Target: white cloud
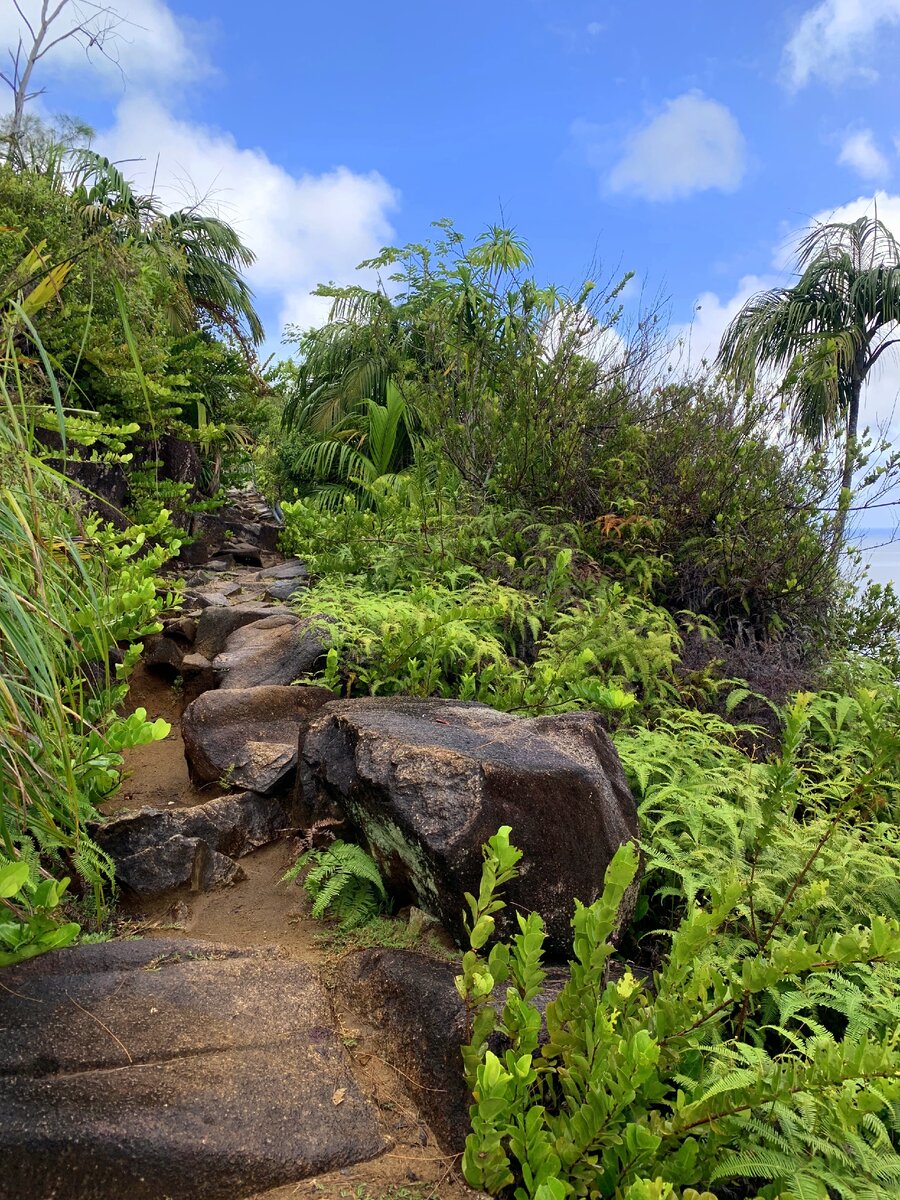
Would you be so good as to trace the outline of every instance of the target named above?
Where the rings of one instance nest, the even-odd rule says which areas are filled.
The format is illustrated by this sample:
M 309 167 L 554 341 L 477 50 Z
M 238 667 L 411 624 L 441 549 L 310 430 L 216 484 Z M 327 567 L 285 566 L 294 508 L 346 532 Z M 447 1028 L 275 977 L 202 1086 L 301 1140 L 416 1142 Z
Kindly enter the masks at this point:
M 701 294 L 695 302 L 692 321 L 674 325 L 671 330 L 672 348 L 669 362 L 676 371 L 695 367 L 705 360 L 711 364 L 717 356 L 722 336 L 729 323 L 751 296 L 772 286 L 775 281 L 771 276 L 747 275 L 741 278 L 733 294 L 724 300 L 711 290 Z
M 145 96 L 128 97 L 118 109 L 115 125 L 98 137 L 97 148 L 113 160 L 144 158 L 142 162 L 128 162 L 128 173 L 140 187 L 149 188 L 153 177 L 162 202 L 174 208 L 207 196 L 222 217 L 234 225 L 258 258 L 247 277 L 255 290 L 278 304 L 280 323 L 291 322 L 306 326 L 320 322 L 327 316 L 328 302 L 308 295 L 319 282 L 347 282 L 356 277 L 355 266 L 392 239 L 388 214 L 398 200 L 394 190 L 376 171 L 360 174 L 341 166 L 321 175 L 293 176 L 261 150 L 239 147 L 232 135 L 175 118 L 160 102 Z
M 98 48 L 84 50 L 83 39 L 67 38 L 49 50 L 38 66 L 35 77 L 40 87 L 45 76 L 89 74 L 93 85 L 121 88 L 123 84 L 143 89 L 171 88 L 195 81 L 211 72 L 205 51 L 204 27 L 188 18 L 178 17 L 160 0 L 115 0 L 109 18 L 97 11 L 97 5 L 81 0 L 70 0 L 48 33 L 48 42 L 84 22 L 89 30 L 96 30 L 107 24 L 113 26 L 102 53 Z M 15 48 L 20 35 L 27 50 L 32 38 L 11 0 L 0 2 L 0 48 Z M 41 6 L 41 0 L 21 0 L 22 9 L 34 28 Z
M 821 0 L 802 16 L 785 48 L 784 65 L 786 81 L 792 89 L 800 89 L 816 77 L 831 82 L 839 82 L 852 77 L 875 79 L 877 74 L 866 61 L 868 55 L 874 48 L 878 31 L 884 26 L 900 25 L 900 0 Z
M 888 160 L 876 145 L 872 131 L 866 129 L 848 135 L 843 142 L 838 160 L 839 164 L 852 168 L 864 179 L 875 180 L 883 178 L 891 172 Z
M 695 192 L 712 188 L 732 192 L 740 183 L 746 168 L 745 139 L 735 118 L 728 108 L 694 90 L 667 102 L 660 113 L 629 139 L 623 156 L 610 173 L 608 183 L 613 191 L 633 194 L 649 200 L 664 201 L 687 196 Z

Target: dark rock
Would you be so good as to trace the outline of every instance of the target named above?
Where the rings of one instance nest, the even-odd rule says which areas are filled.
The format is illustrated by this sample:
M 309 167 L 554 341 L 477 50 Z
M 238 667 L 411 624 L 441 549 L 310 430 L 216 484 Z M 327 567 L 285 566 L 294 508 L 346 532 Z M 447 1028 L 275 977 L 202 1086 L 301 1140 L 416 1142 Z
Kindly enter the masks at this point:
M 125 528 L 129 522 L 122 511 L 128 498 L 128 484 L 125 472 L 121 465 L 68 459 L 52 464 L 60 470 L 76 485 L 74 492 L 76 503 L 83 508 L 96 513 L 104 520 L 112 523 L 118 528 Z
M 212 553 L 210 545 L 205 539 L 199 537 L 185 540 L 179 548 L 178 561 L 184 564 L 198 566 L 207 563 Z
M 212 572 L 223 572 L 232 570 L 234 566 L 234 562 L 230 555 L 222 555 L 209 559 L 206 563 L 206 569 Z
M 171 836 L 182 836 L 204 840 L 213 850 L 234 858 L 240 857 L 276 839 L 284 828 L 286 815 L 283 805 L 272 797 L 248 791 L 220 797 L 191 807 L 160 809 L 144 808 L 135 813 L 126 813 L 116 817 L 96 829 L 95 838 L 111 856 L 118 860 L 150 848 Z
M 244 870 L 232 859 L 211 849 L 205 841 L 176 834 L 115 862 L 117 881 L 121 886 L 138 895 L 154 896 L 188 885 L 193 892 L 206 892 L 229 886 L 245 878 Z
M 373 1158 L 385 1150 L 374 1111 L 360 1093 L 335 1033 L 328 997 L 309 966 L 268 953 L 182 939 L 147 939 L 68 948 L 1 971 L 0 995 L 0 1196 L 25 1200 L 107 1200 L 112 1196 L 141 1200 L 233 1200 Z
M 151 448 L 156 450 L 156 458 L 160 465 L 160 477 L 173 482 L 189 485 L 191 490 L 188 497 L 193 499 L 202 476 L 202 464 L 196 444 L 173 434 L 163 434 Z
M 265 595 L 272 600 L 283 602 L 289 602 L 292 597 L 309 585 L 309 577 L 298 577 L 291 579 L 274 580 L 267 584 L 265 590 Z
M 312 671 L 325 652 L 321 620 L 314 618 L 301 619 L 284 609 L 272 615 L 243 626 L 229 637 L 224 651 L 214 658 L 213 667 L 223 689 L 244 689 L 270 685 L 287 685 Z
M 184 645 L 176 639 L 160 634 L 156 634 L 144 639 L 143 645 L 142 661 L 148 671 L 173 679 L 181 673 L 181 666 L 184 655 Z
M 228 607 L 228 601 L 225 591 L 201 590 L 192 590 L 184 593 L 184 605 L 194 608 L 201 609 L 208 607 Z
M 265 792 L 289 786 L 296 768 L 298 737 L 312 715 L 334 696 L 328 689 L 311 686 L 294 687 L 269 686 L 247 689 L 226 689 L 206 692 L 186 708 L 182 717 L 182 734 L 191 777 L 196 783 L 215 782 L 226 777 L 233 786 Z
M 196 891 L 207 891 L 230 884 L 243 877 L 243 872 L 233 860 L 278 838 L 288 823 L 287 811 L 277 800 L 249 791 L 241 794 L 221 797 L 190 808 L 143 809 L 117 817 L 94 831 L 95 840 L 114 860 L 119 883 L 134 892 L 144 895 L 158 894 L 187 884 Z
M 498 933 L 506 935 L 514 926 L 514 910 L 539 911 L 547 924 L 547 954 L 566 957 L 571 947 L 571 919 L 575 898 L 591 904 L 601 892 L 605 870 L 619 845 L 638 836 L 637 811 L 614 747 L 596 714 L 578 713 L 529 719 L 509 716 L 481 704 L 396 697 L 333 702 L 309 725 L 301 751 L 299 784 L 306 823 L 334 810 L 360 829 L 394 894 L 436 915 L 461 943 L 465 936 L 462 921 L 465 891 L 478 893 L 482 862 L 481 846 L 502 825 L 512 826 L 512 840 L 523 852 L 517 878 L 506 889 L 507 908 L 498 921 Z M 636 882 L 622 907 L 622 926 L 630 918 L 638 890 Z
M 260 571 L 257 577 L 262 582 L 308 579 L 309 575 L 308 569 L 300 559 L 292 558 Z
M 227 547 L 232 553 L 236 553 L 235 542 L 242 542 L 249 545 L 259 551 L 274 553 L 277 549 L 278 540 L 281 530 L 272 520 L 248 521 L 240 519 L 235 519 L 230 524 L 230 531 L 232 536 L 227 543 Z
M 212 674 L 212 665 L 209 659 L 200 654 L 195 653 L 185 654 L 182 660 L 181 667 L 182 673 L 185 677 L 199 674 L 208 671 Z
M 243 565 L 262 566 L 262 552 L 259 547 L 251 543 L 240 541 L 228 543 L 227 550 L 236 563 Z
M 462 1151 L 469 1128 L 469 1108 L 472 1102 L 463 1074 L 461 1047 L 466 1039 L 464 1006 L 453 984 L 459 967 L 409 951 L 377 948 L 348 954 L 339 963 L 337 981 L 340 996 L 383 1037 L 391 1061 L 402 1073 L 411 1098 L 432 1130 L 443 1152 L 454 1154 Z
M 216 687 L 217 680 L 210 661 L 205 656 L 194 653 L 184 655 L 181 665 L 181 673 L 185 686 L 184 696 L 187 703 L 197 698 L 202 694 Z
M 192 645 L 196 637 L 197 629 L 197 623 L 194 618 L 186 615 L 181 616 L 164 621 L 163 635 L 174 639 L 185 645 Z
M 391 1063 L 398 1067 L 411 1098 L 421 1112 L 445 1154 L 462 1152 L 470 1126 L 468 1111 L 472 1100 L 464 1079 L 461 1049 L 466 1040 L 465 1008 L 453 985 L 458 965 L 427 957 L 413 951 L 379 948 L 347 954 L 339 963 L 337 981 L 341 996 L 367 1022 L 378 1030 L 378 1037 L 389 1047 Z M 542 991 L 532 1002 L 542 1012 L 563 986 L 566 972 L 551 972 Z M 501 1058 L 509 1044 L 497 1034 L 489 1044 Z
M 212 604 L 207 606 L 201 614 L 194 646 L 195 651 L 212 660 L 224 650 L 230 635 L 243 626 L 281 612 L 276 606 L 267 603 L 227 605 L 227 601 L 225 605 Z

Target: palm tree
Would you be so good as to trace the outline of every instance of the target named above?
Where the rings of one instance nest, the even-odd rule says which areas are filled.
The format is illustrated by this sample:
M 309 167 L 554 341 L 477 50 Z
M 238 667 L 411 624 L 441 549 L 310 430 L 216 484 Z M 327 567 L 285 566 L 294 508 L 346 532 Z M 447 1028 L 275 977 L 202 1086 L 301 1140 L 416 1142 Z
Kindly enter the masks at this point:
M 300 455 L 300 464 L 320 483 L 315 494 L 325 506 L 337 504 L 349 492 L 355 493 L 364 505 L 371 498 L 373 487 L 380 481 L 387 481 L 402 473 L 413 461 L 415 445 L 413 417 L 396 385 L 388 381 L 383 405 L 372 399 L 363 400 L 326 432 L 322 433 Z
M 799 245 L 797 258 L 798 282 L 792 287 L 770 289 L 751 298 L 732 321 L 722 339 L 718 361 L 742 383 L 753 383 L 758 370 L 772 369 L 783 377 L 779 390 L 789 403 L 795 431 L 810 442 L 821 444 L 834 435 L 843 438 L 841 496 L 832 545 L 836 554 L 842 546 L 857 450 L 861 392 L 868 375 L 886 350 L 898 342 L 897 324 L 900 319 L 900 245 L 881 220 L 865 216 L 850 223 L 818 224 Z
M 253 304 L 253 294 L 243 277 L 242 270 L 252 265 L 256 257 L 227 222 L 191 207 L 170 213 L 162 212 L 155 197 L 138 195 L 117 166 L 91 149 L 83 148 L 73 152 L 70 179 L 71 197 L 87 229 L 107 230 L 116 241 L 141 245 L 158 258 L 165 273 L 177 282 L 181 302 L 176 305 L 178 324 L 189 329 L 200 315 L 233 333 L 250 359 L 264 337 L 263 326 Z

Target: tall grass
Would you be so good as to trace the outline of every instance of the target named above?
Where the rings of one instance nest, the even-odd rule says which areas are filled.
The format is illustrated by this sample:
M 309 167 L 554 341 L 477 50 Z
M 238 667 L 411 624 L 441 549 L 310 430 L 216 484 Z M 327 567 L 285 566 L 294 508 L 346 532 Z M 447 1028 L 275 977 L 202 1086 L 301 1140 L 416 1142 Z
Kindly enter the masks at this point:
M 43 456 L 35 437 L 34 416 L 23 380 L 23 356 L 13 319 L 7 318 L 2 326 L 0 372 L 0 853 L 7 858 L 36 860 L 38 854 L 64 859 L 93 887 L 98 898 L 105 878 L 111 879 L 109 864 L 87 836 L 85 825 L 92 811 L 78 781 L 79 745 L 91 731 L 90 718 L 102 711 L 101 693 L 110 685 L 108 658 L 114 642 L 85 563 L 73 537 L 71 488 Z M 64 420 L 58 411 L 59 431 L 64 439 Z

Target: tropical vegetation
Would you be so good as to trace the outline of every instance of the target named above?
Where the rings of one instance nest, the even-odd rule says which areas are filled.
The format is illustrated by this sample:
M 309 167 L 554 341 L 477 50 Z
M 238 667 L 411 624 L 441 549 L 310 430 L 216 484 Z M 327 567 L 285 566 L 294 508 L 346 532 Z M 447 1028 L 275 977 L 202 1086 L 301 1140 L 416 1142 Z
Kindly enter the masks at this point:
M 117 789 L 125 748 L 165 736 L 166 724 L 122 703 L 142 642 L 180 600 L 176 555 L 192 533 L 194 514 L 218 504 L 228 483 L 252 480 L 285 515 L 281 550 L 305 559 L 312 579 L 295 606 L 322 623 L 329 649 L 309 678 L 344 696 L 407 694 L 477 700 L 518 715 L 596 710 L 606 722 L 640 808 L 642 878 L 636 912 L 617 948 L 610 942 L 621 897 L 639 868 L 633 847 L 618 852 L 596 905 L 575 905 L 569 982 L 544 1007 L 541 916 L 523 913 L 510 944 L 493 941 L 493 918 L 516 864 L 515 827 L 491 838 L 457 983 L 471 1021 L 464 1061 L 473 1096 L 471 1134 L 462 1166 L 470 1185 L 519 1200 L 876 1197 L 898 1195 L 900 855 L 896 826 L 900 765 L 900 605 L 892 587 L 865 586 L 847 542 L 849 511 L 894 480 L 894 462 L 860 426 L 864 381 L 893 340 L 900 269 L 895 240 L 877 220 L 815 230 L 801 246 L 795 286 L 752 300 L 725 335 L 719 368 L 674 372 L 659 312 L 628 322 L 623 275 L 565 291 L 538 280 L 523 238 L 497 227 L 470 241 L 444 221 L 432 240 L 386 250 L 369 264 L 382 285 L 320 288 L 333 307 L 321 328 L 289 330 L 290 359 L 265 369 L 256 356 L 264 334 L 245 275 L 253 253 L 218 215 L 198 209 L 168 212 L 86 144 L 32 125 L 0 173 L 0 965 L 70 942 L 90 920 L 102 925 L 115 892 L 112 866 L 89 836 L 101 803 Z M 390 909 L 390 896 L 363 848 L 343 841 L 307 850 L 295 867 L 318 914 L 352 925 Z M 98 516 L 90 482 L 106 471 L 123 480 L 121 505 Z M 167 478 L 167 453 L 176 442 L 197 457 L 194 481 Z

